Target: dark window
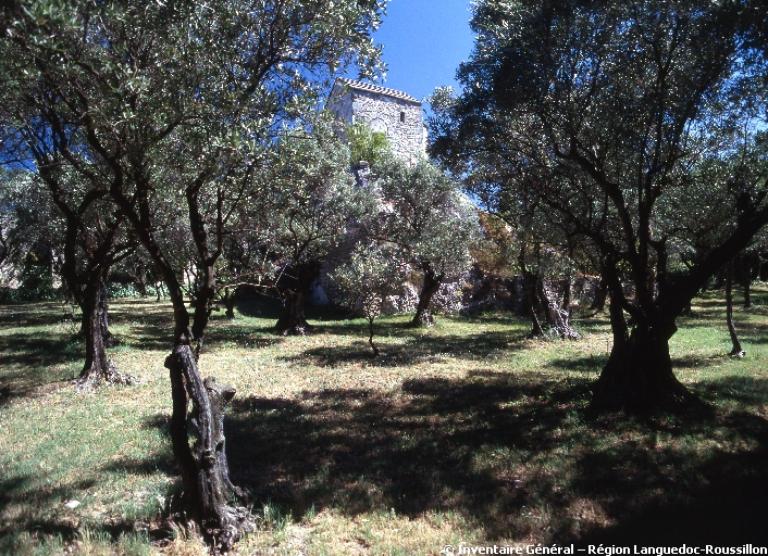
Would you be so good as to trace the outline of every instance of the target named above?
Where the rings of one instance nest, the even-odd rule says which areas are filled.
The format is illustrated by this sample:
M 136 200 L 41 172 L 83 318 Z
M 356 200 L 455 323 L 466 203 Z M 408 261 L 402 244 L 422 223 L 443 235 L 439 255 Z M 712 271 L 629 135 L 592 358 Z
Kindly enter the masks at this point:
M 400 112 L 400 122 L 403 123 L 405 122 L 405 112 Z

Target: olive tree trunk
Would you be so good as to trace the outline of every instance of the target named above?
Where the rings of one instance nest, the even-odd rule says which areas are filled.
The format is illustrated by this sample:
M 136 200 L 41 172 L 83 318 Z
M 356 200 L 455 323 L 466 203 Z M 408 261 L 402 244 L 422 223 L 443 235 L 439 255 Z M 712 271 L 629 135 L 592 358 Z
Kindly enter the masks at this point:
M 604 311 L 607 298 L 608 294 L 608 286 L 607 281 L 603 278 L 601 278 L 595 290 L 591 308 L 596 314 Z
M 529 335 L 531 338 L 544 337 L 544 330 L 538 315 L 540 301 L 537 289 L 538 277 L 532 273 L 528 272 L 523 272 L 522 278 L 523 282 L 523 290 L 525 302 L 525 309 L 527 314 L 531 321 L 531 330 Z
M 230 288 L 224 288 L 224 294 L 222 300 L 225 306 L 225 315 L 227 319 L 231 320 L 235 320 L 235 310 L 234 312 L 236 301 L 236 291 L 234 291 Z
M 189 344 L 177 343 L 165 362 L 170 374 L 173 403 L 173 411 L 171 421 L 171 438 L 174 453 L 181 470 L 183 487 L 182 500 L 184 509 L 194 521 L 200 525 L 202 534 L 217 550 L 228 551 L 240 537 L 248 520 L 248 511 L 235 503 L 244 496 L 243 492 L 232 484 L 229 474 L 224 431 L 224 416 L 225 408 L 235 395 L 234 387 L 217 385 L 214 378 L 202 379 L 194 352 Z M 190 436 L 195 440 L 190 444 Z
M 612 410 L 643 411 L 653 408 L 675 409 L 695 399 L 693 395 L 678 381 L 673 372 L 668 342 L 675 330 L 674 324 L 668 323 L 653 324 L 652 323 L 634 324 L 628 335 L 622 335 L 620 331 L 614 330 L 614 343 L 607 363 L 593 389 L 592 408 L 599 410 Z
M 278 333 L 285 336 L 290 335 L 305 335 L 311 332 L 313 327 L 307 322 L 305 314 L 305 303 L 306 295 L 304 291 L 300 290 L 288 290 L 283 293 L 283 308 L 275 328 Z
M 181 287 L 172 268 L 156 245 L 145 236 L 143 240 L 163 276 L 173 306 L 174 326 L 174 344 L 171 354 L 165 359 L 165 365 L 169 370 L 173 406 L 170 427 L 173 452 L 181 472 L 182 488 L 180 510 L 186 523 L 199 526 L 200 532 L 215 552 L 227 552 L 241 536 L 252 528 L 249 511 L 239 503 L 246 498 L 244 492 L 232 484 L 229 475 L 224 429 L 225 408 L 235 395 L 235 389 L 230 386 L 219 386 L 213 377 L 202 379 L 198 359 L 202 350 L 204 333 L 210 316 L 210 309 L 215 293 L 215 270 L 212 265 L 199 268 L 201 275 L 194 304 L 194 319 L 190 318 Z
M 79 302 L 82 314 L 82 331 L 85 341 L 85 364 L 75 384 L 79 390 L 90 389 L 101 383 L 124 384 L 131 384 L 135 383 L 135 378 L 126 374 L 119 373 L 116 367 L 107 354 L 108 341 L 111 335 L 108 331 L 108 324 L 106 314 L 106 290 L 102 280 L 94 280 L 86 286 L 80 297 Z
M 580 336 L 570 323 L 570 312 L 564 309 L 561 303 L 558 302 L 558 297 L 557 292 L 546 286 L 543 279 L 539 278 L 536 284 L 537 296 L 544 312 L 550 335 L 562 339 L 578 339 Z M 570 282 L 568 282 L 566 287 L 570 288 Z
M 283 335 L 305 335 L 312 332 L 313 327 L 307 322 L 305 314 L 305 304 L 312 285 L 319 274 L 320 265 L 315 262 L 302 264 L 296 267 L 292 276 L 284 276 L 279 286 L 283 300 L 283 309 L 275 327 L 277 333 Z
M 431 312 L 430 308 L 433 297 L 438 291 L 444 279 L 444 274 L 438 274 L 431 268 L 427 267 L 424 271 L 423 283 L 420 292 L 416 312 L 410 324 L 416 327 L 429 327 L 434 325 L 434 318 Z
M 623 305 L 626 301 L 616 269 L 608 266 L 604 272 L 610 294 L 609 312 L 613 337 L 613 344 L 609 358 L 593 388 L 591 408 L 598 411 L 624 410 L 630 412 L 642 412 L 658 408 L 667 409 L 677 409 L 697 400 L 674 376 L 669 350 L 669 340 L 676 331 L 675 319 L 677 313 L 661 314 L 657 320 L 637 320 L 630 326 L 625 318 Z
M 733 299 L 732 288 L 734 272 L 734 264 L 732 260 L 728 265 L 726 271 L 725 287 L 726 309 L 726 320 L 729 333 L 732 344 L 732 348 L 729 355 L 737 357 L 744 357 L 745 353 L 742 348 L 735 327 L 733 319 Z
M 374 342 L 374 318 L 368 316 L 369 332 L 369 344 L 372 350 L 373 357 L 377 357 L 381 354 Z
M 108 292 L 105 284 L 102 281 L 99 291 L 98 305 L 99 319 L 99 327 L 106 347 L 113 347 L 119 343 L 109 329 Z

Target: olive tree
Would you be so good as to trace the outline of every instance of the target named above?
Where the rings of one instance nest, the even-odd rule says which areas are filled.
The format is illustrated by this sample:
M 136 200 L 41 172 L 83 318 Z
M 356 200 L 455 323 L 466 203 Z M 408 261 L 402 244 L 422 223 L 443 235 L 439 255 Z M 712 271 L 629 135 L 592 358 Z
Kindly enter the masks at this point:
M 78 176 L 63 167 L 52 164 L 50 152 L 43 152 L 40 143 L 30 142 L 39 173 L 15 171 L 10 179 L 4 180 L 2 195 L 4 204 L 15 217 L 9 240 L 18 265 L 26 265 L 29 254 L 38 250 L 37 245 L 44 244 L 60 262 L 57 266 L 67 292 L 81 310 L 81 335 L 84 341 L 85 355 L 84 365 L 76 384 L 79 389 L 89 389 L 103 382 L 125 384 L 133 382 L 133 377 L 119 373 L 107 354 L 106 348 L 114 341 L 108 327 L 106 282 L 112 267 L 135 251 L 136 242 L 126 235 L 121 218 L 112 214 L 112 206 L 101 196 L 89 192 L 89 188 L 78 182 Z M 61 183 L 67 183 L 67 189 L 61 187 Z M 22 281 L 22 288 L 30 287 Z M 18 260 L 23 254 L 25 260 Z
M 705 252 L 690 269 L 673 277 L 667 273 L 669 237 L 658 223 L 659 210 L 671 190 L 688 187 L 691 165 L 706 152 L 715 155 L 730 132 L 719 121 L 748 121 L 747 129 L 759 129 L 765 110 L 766 44 L 759 2 L 699 2 L 691 1 L 627 3 L 572 1 L 554 4 L 529 1 L 482 0 L 475 5 L 472 26 L 478 36 L 473 54 L 460 70 L 464 91 L 444 122 L 444 139 L 435 145 L 448 160 L 462 156 L 462 144 L 496 153 L 501 187 L 517 187 L 539 200 L 561 221 L 594 246 L 611 293 L 611 321 L 614 341 L 610 358 L 594 388 L 593 407 L 636 409 L 679 406 L 695 399 L 673 374 L 668 342 L 677 329 L 677 319 L 701 286 L 746 245 L 768 221 L 765 178 L 752 183 L 751 204 L 729 233 Z M 632 295 L 622 287 L 628 282 Z
M 305 319 L 305 303 L 312 285 L 319 276 L 324 258 L 345 239 L 351 226 L 369 211 L 369 196 L 357 186 L 350 172 L 349 150 L 337 136 L 328 115 L 321 115 L 312 119 L 310 127 L 288 128 L 281 133 L 277 146 L 268 162 L 268 170 L 258 177 L 266 184 L 257 210 L 263 214 L 262 224 L 272 233 L 264 247 L 274 268 L 274 281 L 283 300 L 283 310 L 275 329 L 281 334 L 303 334 L 312 329 Z
M 434 323 L 430 308 L 433 297 L 448 279 L 455 279 L 469 268 L 471 263 L 470 246 L 479 236 L 479 226 L 476 209 L 468 198 L 460 191 L 459 184 L 445 175 L 435 166 L 427 160 L 422 160 L 412 167 L 392 156 L 373 168 L 377 193 L 381 196 L 382 211 L 373 229 L 374 235 L 398 245 L 408 256 L 413 267 L 421 272 L 422 282 L 416 313 L 412 321 L 413 326 L 428 326 Z
M 380 351 L 374 342 L 374 321 L 384 313 L 387 297 L 397 294 L 407 276 L 408 264 L 401 251 L 395 244 L 374 241 L 358 243 L 351 253 L 348 260 L 336 268 L 329 277 L 339 289 L 343 301 L 350 307 L 361 312 L 368 322 L 369 343 L 374 357 L 380 356 Z
M 217 549 L 228 550 L 248 526 L 246 511 L 238 502 L 242 494 L 229 480 L 222 415 L 235 390 L 202 377 L 198 365 L 216 287 L 216 270 L 235 209 L 247 194 L 253 173 L 261 171 L 262 152 L 270 148 L 278 124 L 295 119 L 315 104 L 319 86 L 327 86 L 335 69 L 356 62 L 364 73 L 376 72 L 379 52 L 369 36 L 380 20 L 383 0 L 344 0 L 328 3 L 306 0 L 213 0 L 177 3 L 58 2 L 12 3 L 4 10 L 8 21 L 1 45 L 4 72 L 13 82 L 4 86 L 17 110 L 4 125 L 45 130 L 57 161 L 78 174 L 93 196 L 108 196 L 116 207 L 115 216 L 128 222 L 168 289 L 173 309 L 173 348 L 165 363 L 170 372 L 172 400 L 171 437 L 174 455 L 181 471 L 184 513 Z M 161 240 L 164 209 L 168 200 L 183 210 L 184 241 L 192 250 L 197 275 L 193 308 L 186 307 L 182 272 L 173 256 L 174 246 Z
M 670 191 L 658 213 L 658 225 L 670 237 L 667 251 L 672 273 L 676 267 L 691 268 L 715 246 L 719 244 L 737 228 L 743 218 L 748 217 L 757 200 L 754 196 L 768 173 L 768 137 L 764 131 L 752 136 L 735 133 L 728 143 L 721 143 L 721 151 L 714 156 L 703 156 L 692 168 L 686 187 Z M 733 286 L 738 276 L 745 289 L 745 299 L 748 295 L 751 268 L 737 268 L 746 261 L 750 261 L 757 257 L 768 236 L 768 229 L 764 228 L 751 238 L 750 242 L 720 269 L 719 276 L 724 284 L 727 326 L 732 346 L 729 356 L 745 356 L 733 319 Z M 741 277 L 736 270 L 741 270 Z
M 0 270 L 3 274 L 3 279 L 9 284 L 22 284 L 18 292 L 21 296 L 31 298 L 41 295 L 52 289 L 53 274 L 56 269 L 57 253 L 61 251 L 62 222 L 45 189 L 38 179 L 28 172 L 20 169 L 10 170 L 0 170 Z

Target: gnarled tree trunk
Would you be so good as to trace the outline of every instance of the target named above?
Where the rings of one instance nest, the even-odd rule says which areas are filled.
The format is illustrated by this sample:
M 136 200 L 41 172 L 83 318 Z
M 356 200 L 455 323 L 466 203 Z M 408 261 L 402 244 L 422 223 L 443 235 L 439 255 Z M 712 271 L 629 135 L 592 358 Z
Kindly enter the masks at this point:
M 99 315 L 99 327 L 106 347 L 113 347 L 119 343 L 109 329 L 108 304 L 108 292 L 105 284 L 102 281 L 99 291 L 98 309 Z
M 225 407 L 235 395 L 235 390 L 230 386 L 218 386 L 214 378 L 201 379 L 195 354 L 190 345 L 178 342 L 164 364 L 170 371 L 173 403 L 173 411 L 171 421 L 171 434 L 173 450 L 181 469 L 183 485 L 182 504 L 191 518 L 201 526 L 203 536 L 217 550 L 228 551 L 249 527 L 249 517 L 246 509 L 235 504 L 244 493 L 232 484 L 229 475 L 223 423 Z M 190 444 L 189 435 L 194 436 L 195 442 Z
M 235 312 L 234 312 L 236 301 L 236 290 L 234 291 L 230 288 L 224 288 L 224 294 L 222 300 L 225 306 L 225 315 L 227 319 L 231 320 L 235 320 Z
M 732 287 L 734 271 L 734 261 L 728 263 L 726 271 L 725 293 L 726 301 L 726 317 L 727 325 L 732 345 L 732 349 L 729 355 L 741 358 L 745 355 L 741 345 L 734 325 L 733 316 L 733 302 Z
M 199 207 L 196 187 L 186 189 L 192 236 L 199 255 L 199 277 L 194 304 L 194 321 L 190 319 L 177 271 L 153 237 L 148 192 L 152 189 L 149 183 L 140 179 L 136 182 L 138 213 L 132 200 L 116 187 L 111 188 L 111 195 L 127 216 L 167 288 L 173 306 L 174 348 L 164 363 L 169 370 L 172 396 L 171 434 L 173 453 L 181 471 L 182 485 L 181 508 L 185 523 L 200 526 L 201 532 L 214 551 L 227 552 L 252 525 L 247 510 L 237 503 L 243 494 L 231 484 L 229 476 L 223 425 L 224 408 L 234 395 L 234 389 L 217 387 L 213 378 L 203 381 L 198 368 L 198 361 L 215 291 L 215 266 L 219 253 L 211 253 L 204 222 Z
M 411 322 L 411 326 L 422 327 L 429 327 L 434 325 L 434 318 L 430 310 L 430 306 L 433 298 L 439 289 L 444 278 L 443 274 L 437 275 L 431 267 L 426 267 L 424 270 L 423 284 L 420 292 L 416 312 Z
M 540 300 L 538 296 L 537 289 L 538 277 L 532 273 L 524 271 L 522 277 L 526 311 L 531 321 L 531 331 L 529 335 L 531 338 L 544 337 L 544 330 L 538 315 L 538 309 L 540 305 Z
M 564 282 L 564 291 L 561 306 L 564 311 L 569 315 L 571 314 L 572 299 L 573 277 L 569 274 Z
M 283 309 L 277 323 L 276 322 L 275 328 L 278 333 L 284 335 L 304 335 L 311 332 L 313 327 L 307 322 L 305 314 L 305 301 L 306 295 L 304 291 L 300 290 L 288 290 L 283 293 Z
M 677 329 L 672 316 L 655 322 L 647 321 L 635 322 L 631 329 L 625 318 L 622 304 L 625 299 L 617 271 L 613 265 L 606 265 L 603 271 L 611 297 L 609 309 L 613 339 L 613 346 L 607 363 L 593 389 L 591 408 L 598 411 L 613 410 L 625 410 L 629 412 L 641 412 L 657 409 L 676 409 L 698 400 L 675 377 L 669 352 L 669 340 Z
M 644 411 L 656 408 L 675 409 L 694 401 L 695 397 L 678 381 L 673 372 L 668 342 L 675 330 L 674 324 L 660 325 L 636 324 L 628 336 L 618 338 L 614 337 L 614 344 L 609 359 L 593 389 L 593 395 L 591 405 L 593 409 L 606 410 Z
M 296 266 L 293 276 L 284 276 L 281 280 L 280 287 L 283 299 L 283 309 L 275 328 L 280 335 L 304 335 L 310 333 L 313 327 L 307 322 L 305 314 L 305 304 L 312 285 L 319 273 L 320 267 L 318 262 L 311 262 Z
M 85 340 L 85 361 L 84 366 L 76 382 L 77 388 L 81 390 L 92 388 L 103 382 L 115 384 L 131 384 L 135 382 L 135 378 L 129 375 L 120 373 L 108 357 L 106 349 L 108 344 L 105 332 L 109 334 L 106 328 L 106 307 L 105 296 L 106 292 L 102 280 L 95 280 L 88 284 L 80 297 L 79 303 L 82 313 L 82 330 Z
M 545 315 L 549 331 L 553 336 L 563 339 L 578 339 L 580 336 L 570 323 L 570 313 L 564 309 L 558 301 L 558 297 L 556 292 L 551 292 L 545 285 L 543 279 L 539 278 L 536 284 L 536 292 Z M 566 287 L 570 287 L 569 281 Z
M 608 294 L 608 286 L 607 281 L 602 277 L 596 288 L 591 308 L 595 313 L 600 313 L 604 311 L 607 298 Z
M 185 304 L 181 287 L 174 272 L 157 246 L 145 236 L 144 242 L 163 276 L 172 302 L 174 321 L 174 347 L 164 364 L 169 370 L 173 404 L 170 429 L 173 452 L 181 471 L 182 484 L 181 509 L 186 523 L 199 525 L 201 533 L 214 552 L 227 552 L 252 525 L 246 508 L 238 504 L 245 494 L 230 482 L 223 423 L 225 407 L 235 394 L 233 387 L 217 385 L 214 378 L 202 379 L 198 365 L 204 334 L 210 315 L 210 309 L 214 294 L 215 272 L 213 265 L 200 267 L 201 278 L 194 303 L 194 318 L 190 325 L 190 314 Z
M 595 296 L 592 300 L 592 310 L 596 313 L 594 314 L 601 313 L 605 310 L 605 302 L 608 297 L 608 283 L 604 278 L 600 278 L 600 281 L 595 289 Z

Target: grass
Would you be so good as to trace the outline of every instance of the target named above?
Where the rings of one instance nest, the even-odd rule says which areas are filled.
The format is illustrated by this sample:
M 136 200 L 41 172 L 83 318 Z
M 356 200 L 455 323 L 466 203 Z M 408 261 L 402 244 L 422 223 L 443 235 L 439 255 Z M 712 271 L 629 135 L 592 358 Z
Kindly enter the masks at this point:
M 527 324 L 509 316 L 493 315 L 472 319 L 440 319 L 437 327 L 423 332 L 406 327 L 408 317 L 386 318 L 378 328 L 382 358 L 369 357 L 363 320 L 318 320 L 318 334 L 302 338 L 283 338 L 271 334 L 272 318 L 239 315 L 233 323 L 216 314 L 201 362 L 203 371 L 238 390 L 226 424 L 232 478 L 253 493 L 258 529 L 237 545 L 240 554 L 437 554 L 445 544 L 603 542 L 765 544 L 763 504 L 768 492 L 768 397 L 768 289 L 756 290 L 753 309 L 736 311 L 747 359 L 735 360 L 724 356 L 730 349 L 719 292 L 700 298 L 671 343 L 677 376 L 715 408 L 710 414 L 638 419 L 611 415 L 593 418 L 586 411 L 590 387 L 606 357 L 611 338 L 604 317 L 578 323 L 587 335 L 579 342 L 542 342 L 526 340 Z M 170 306 L 136 298 L 112 303 L 113 331 L 122 341 L 110 354 L 120 369 L 141 378 L 139 386 L 103 388 L 91 394 L 76 394 L 70 383 L 82 365 L 79 345 L 63 305 L 48 303 L 0 306 L 0 554 L 203 554 L 200 543 L 162 520 L 163 509 L 177 485 L 166 429 L 170 410 L 169 382 L 163 362 L 170 346 Z

